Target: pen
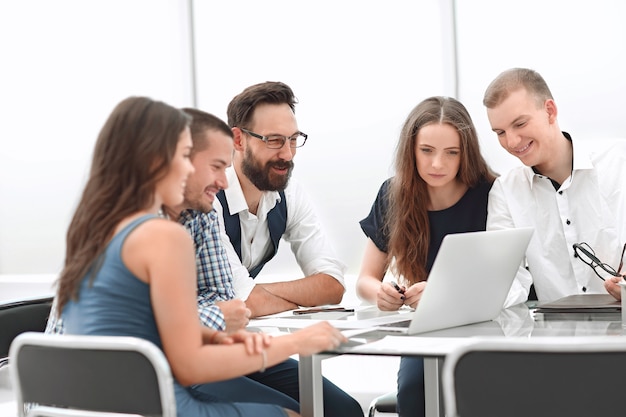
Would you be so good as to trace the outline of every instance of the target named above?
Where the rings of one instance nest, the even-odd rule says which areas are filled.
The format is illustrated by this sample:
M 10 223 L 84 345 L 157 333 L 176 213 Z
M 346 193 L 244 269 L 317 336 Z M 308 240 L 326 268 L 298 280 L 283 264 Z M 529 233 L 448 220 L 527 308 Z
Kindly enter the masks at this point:
M 298 315 L 315 313 L 324 312 L 354 312 L 354 308 L 336 307 L 316 307 L 312 308 L 304 308 L 292 311 L 294 315 Z
M 390 281 L 391 285 L 401 294 L 404 294 L 405 292 L 405 290 L 400 287 L 395 281 Z

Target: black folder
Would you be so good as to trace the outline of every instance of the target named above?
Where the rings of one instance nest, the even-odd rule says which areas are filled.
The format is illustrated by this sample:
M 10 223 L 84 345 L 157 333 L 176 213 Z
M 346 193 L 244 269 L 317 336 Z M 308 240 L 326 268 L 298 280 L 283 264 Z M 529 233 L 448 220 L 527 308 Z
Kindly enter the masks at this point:
M 582 313 L 612 313 L 621 311 L 621 302 L 616 300 L 614 297 L 608 294 L 581 294 L 567 296 L 551 302 L 541 303 L 537 304 L 535 312 L 540 313 L 565 313 L 569 312 Z

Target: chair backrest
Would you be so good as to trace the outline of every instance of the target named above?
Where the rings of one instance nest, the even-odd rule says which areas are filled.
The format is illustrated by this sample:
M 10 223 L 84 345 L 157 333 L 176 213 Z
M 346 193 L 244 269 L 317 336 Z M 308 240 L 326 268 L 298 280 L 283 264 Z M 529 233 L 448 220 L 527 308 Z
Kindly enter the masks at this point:
M 0 304 L 0 364 L 5 361 L 9 354 L 9 349 L 12 342 L 16 336 L 24 332 L 29 331 L 44 332 L 51 308 L 53 297 L 42 297 L 44 298 L 27 299 Z
M 624 405 L 624 381 L 626 377 L 626 338 L 620 336 L 590 337 L 554 338 L 483 340 L 472 342 L 451 352 L 444 361 L 442 380 L 446 414 L 451 417 L 530 416 L 566 416 L 571 417 L 586 416 L 624 416 L 626 412 Z
M 176 417 L 173 380 L 169 366 L 162 351 L 149 341 L 135 337 L 58 335 L 27 332 L 16 337 L 10 349 L 10 371 L 16 396 L 19 416 L 24 416 L 24 404 L 34 403 L 38 405 L 29 409 L 29 415 L 99 415 L 89 412 L 128 414 L 150 416 Z M 54 409 L 57 414 L 50 414 L 49 409 Z

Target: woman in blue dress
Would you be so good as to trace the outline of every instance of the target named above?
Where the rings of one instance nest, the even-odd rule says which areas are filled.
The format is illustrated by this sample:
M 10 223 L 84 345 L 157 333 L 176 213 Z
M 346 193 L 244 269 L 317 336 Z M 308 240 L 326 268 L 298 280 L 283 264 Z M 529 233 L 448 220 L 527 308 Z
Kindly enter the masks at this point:
M 360 298 L 375 304 L 382 310 L 396 310 L 405 305 L 415 309 L 427 284 L 427 277 L 444 236 L 448 234 L 485 230 L 486 224 L 488 195 L 495 176 L 481 155 L 476 131 L 467 109 L 456 99 L 444 97 L 431 97 L 421 102 L 411 111 L 402 129 L 395 157 L 395 176 L 383 182 L 368 216 L 359 223 L 368 238 L 357 283 L 357 292 Z M 424 403 L 423 358 L 402 356 L 398 373 L 397 411 L 400 416 L 425 416 Z M 388 270 L 399 283 L 398 289 L 384 279 Z
M 90 174 L 67 234 L 66 258 L 58 286 L 58 307 L 68 334 L 81 334 L 140 337 L 150 341 L 162 349 L 174 375 L 177 416 L 298 416 L 295 412 L 270 404 L 242 403 L 225 403 L 190 389 L 190 385 L 227 379 L 258 371 L 283 361 L 294 354 L 307 355 L 336 347 L 345 339 L 338 330 L 326 323 L 312 326 L 289 335 L 273 338 L 263 334 L 242 331 L 230 335 L 202 326 L 197 316 L 196 301 L 196 268 L 193 241 L 180 224 L 157 216 L 163 205 L 173 207 L 182 204 L 186 178 L 194 170 L 189 158 L 192 146 L 188 115 L 170 105 L 143 97 L 131 97 L 118 104 L 104 125 L 96 142 Z M 233 146 L 222 151 L 225 164 L 230 164 Z

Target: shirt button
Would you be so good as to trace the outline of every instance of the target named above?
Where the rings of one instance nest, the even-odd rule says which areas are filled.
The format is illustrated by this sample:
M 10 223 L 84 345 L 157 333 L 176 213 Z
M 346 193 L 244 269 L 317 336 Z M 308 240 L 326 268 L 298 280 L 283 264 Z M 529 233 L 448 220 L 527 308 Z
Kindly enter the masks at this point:
M 563 191 L 561 191 L 557 192 L 561 195 L 563 194 Z
M 567 219 L 566 222 L 567 225 L 570 225 L 571 223 L 569 219 Z
M 582 287 L 582 291 L 585 292 L 587 291 L 587 288 L 586 287 Z

